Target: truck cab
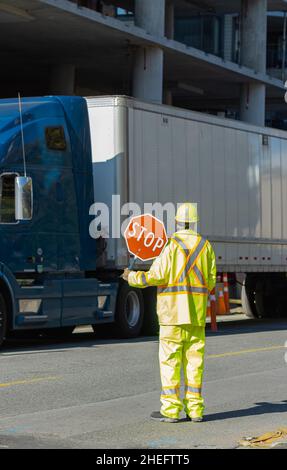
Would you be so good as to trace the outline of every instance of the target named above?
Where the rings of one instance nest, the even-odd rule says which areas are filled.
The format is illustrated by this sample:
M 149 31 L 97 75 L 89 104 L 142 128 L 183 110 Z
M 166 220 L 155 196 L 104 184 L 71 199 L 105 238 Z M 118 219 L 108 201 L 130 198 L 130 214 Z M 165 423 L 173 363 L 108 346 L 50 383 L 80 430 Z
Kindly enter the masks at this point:
M 118 273 L 107 280 L 97 274 L 97 260 L 100 243 L 89 236 L 89 225 L 91 221 L 89 210 L 94 198 L 90 132 L 86 101 L 79 97 L 52 97 L 28 98 L 22 99 L 20 112 L 18 99 L 0 100 L 0 311 L 0 344 L 10 331 L 31 329 L 39 331 L 63 328 L 70 333 L 76 325 L 102 325 L 115 322 L 117 297 L 120 285 Z M 127 327 L 126 334 L 137 335 L 139 328 L 131 330 Z

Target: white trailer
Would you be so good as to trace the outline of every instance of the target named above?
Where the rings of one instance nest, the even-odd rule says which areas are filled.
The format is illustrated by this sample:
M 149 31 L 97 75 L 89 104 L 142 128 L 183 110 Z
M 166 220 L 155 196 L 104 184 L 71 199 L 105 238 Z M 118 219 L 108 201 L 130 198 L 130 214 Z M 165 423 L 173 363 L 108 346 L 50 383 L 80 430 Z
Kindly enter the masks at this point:
M 87 98 L 90 121 L 94 175 L 95 201 L 112 205 L 112 195 L 120 195 L 122 203 L 133 201 L 143 207 L 144 203 L 177 203 L 187 201 L 197 202 L 200 216 L 199 232 L 212 242 L 216 253 L 218 272 L 246 273 L 245 286 L 243 290 L 243 299 L 247 313 L 260 317 L 286 315 L 287 287 L 286 277 L 287 253 L 287 133 L 280 130 L 256 127 L 240 122 L 167 106 L 144 103 L 131 98 L 116 96 Z M 103 266 L 118 269 L 128 265 L 128 255 L 123 240 L 108 239 L 105 255 L 102 259 Z

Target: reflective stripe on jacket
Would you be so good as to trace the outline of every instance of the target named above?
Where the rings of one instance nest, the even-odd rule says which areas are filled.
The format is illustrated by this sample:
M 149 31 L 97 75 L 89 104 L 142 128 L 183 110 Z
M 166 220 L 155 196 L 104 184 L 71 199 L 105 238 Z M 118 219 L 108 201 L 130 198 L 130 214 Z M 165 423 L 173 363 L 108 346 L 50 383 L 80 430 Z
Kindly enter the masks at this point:
M 208 293 L 214 288 L 216 281 L 216 268 L 215 255 L 211 245 L 207 240 L 191 230 L 181 230 L 174 234 L 161 254 L 153 263 L 148 272 L 141 271 L 129 273 L 128 281 L 131 286 L 143 288 L 150 286 L 158 286 L 157 309 L 160 325 L 166 325 L 192 324 L 195 326 L 205 326 Z

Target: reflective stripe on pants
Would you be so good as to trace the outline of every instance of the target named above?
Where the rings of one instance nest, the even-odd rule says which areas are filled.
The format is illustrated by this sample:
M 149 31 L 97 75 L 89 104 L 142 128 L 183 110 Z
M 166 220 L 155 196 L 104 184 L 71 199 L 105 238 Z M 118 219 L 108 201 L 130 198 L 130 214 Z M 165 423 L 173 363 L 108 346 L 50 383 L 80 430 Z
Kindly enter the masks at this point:
M 184 408 L 185 412 L 192 418 L 203 416 L 204 404 L 201 394 L 201 388 L 203 375 L 204 359 L 205 337 L 205 328 L 189 325 L 178 325 L 174 326 L 160 325 L 160 332 L 159 357 L 162 387 L 161 398 L 161 413 L 165 416 L 178 419 L 180 411 Z M 185 387 L 184 398 L 182 402 L 180 395 L 180 388 L 181 368 L 183 368 L 184 373 Z

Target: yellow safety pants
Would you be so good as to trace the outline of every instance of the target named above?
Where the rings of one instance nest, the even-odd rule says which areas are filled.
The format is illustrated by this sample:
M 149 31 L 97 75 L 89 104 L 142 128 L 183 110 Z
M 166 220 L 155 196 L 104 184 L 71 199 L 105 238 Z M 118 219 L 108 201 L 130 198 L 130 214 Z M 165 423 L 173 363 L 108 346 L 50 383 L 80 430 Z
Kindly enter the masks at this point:
M 159 359 L 162 386 L 161 399 L 161 411 L 162 415 L 172 418 L 178 418 L 180 413 L 183 408 L 190 418 L 202 417 L 204 409 L 204 401 L 201 395 L 204 363 L 205 335 L 205 327 L 194 326 L 188 324 L 184 325 L 160 325 Z M 181 373 L 183 367 L 185 385 L 184 398 L 182 403 L 180 395 Z

